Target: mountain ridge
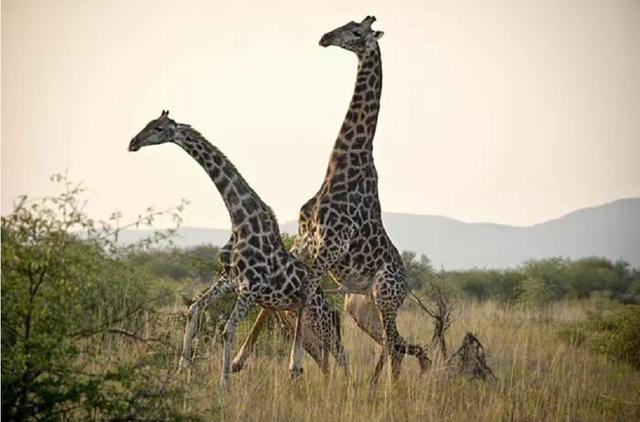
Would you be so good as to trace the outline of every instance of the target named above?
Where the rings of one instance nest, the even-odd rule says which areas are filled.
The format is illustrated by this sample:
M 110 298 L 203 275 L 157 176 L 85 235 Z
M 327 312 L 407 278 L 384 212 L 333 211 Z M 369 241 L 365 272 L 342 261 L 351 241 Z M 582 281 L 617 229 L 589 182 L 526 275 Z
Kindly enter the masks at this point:
M 399 250 L 408 250 L 428 256 L 436 268 L 457 269 L 480 268 L 506 268 L 516 266 L 529 259 L 539 259 L 557 256 L 574 259 L 590 256 L 599 256 L 615 260 L 623 260 L 640 268 L 640 197 L 619 199 L 605 204 L 578 209 L 557 218 L 527 226 L 516 226 L 497 223 L 465 222 L 445 216 L 387 212 L 383 212 L 383 220 L 390 237 Z M 206 243 L 221 246 L 229 239 L 229 230 L 192 227 L 180 227 L 175 244 L 179 246 L 193 246 Z M 122 237 L 124 243 L 129 243 L 144 235 L 144 231 L 128 230 Z M 281 224 L 281 231 L 292 234 L 297 233 L 297 221 L 288 221 Z

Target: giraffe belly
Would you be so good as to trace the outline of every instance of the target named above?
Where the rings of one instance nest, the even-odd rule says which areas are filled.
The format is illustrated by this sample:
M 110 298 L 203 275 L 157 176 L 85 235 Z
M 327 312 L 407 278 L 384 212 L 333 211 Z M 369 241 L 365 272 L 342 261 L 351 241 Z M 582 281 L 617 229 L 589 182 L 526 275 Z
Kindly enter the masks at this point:
M 256 303 L 262 307 L 267 309 L 278 310 L 296 310 L 300 306 L 301 300 L 293 300 L 290 298 L 285 297 L 279 294 L 273 294 L 275 295 L 264 296 L 260 296 L 256 299 Z
M 292 310 L 297 309 L 302 301 L 301 290 L 300 286 L 288 282 L 283 285 L 275 286 L 271 284 L 262 285 L 257 288 L 256 303 L 265 308 L 272 309 L 279 309 L 281 310 L 288 309 Z

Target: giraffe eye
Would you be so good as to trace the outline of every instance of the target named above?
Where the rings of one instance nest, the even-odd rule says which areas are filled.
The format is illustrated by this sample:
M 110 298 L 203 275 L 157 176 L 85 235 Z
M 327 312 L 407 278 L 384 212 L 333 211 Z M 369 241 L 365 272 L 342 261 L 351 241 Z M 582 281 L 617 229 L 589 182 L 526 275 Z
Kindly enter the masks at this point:
M 160 127 L 157 127 L 153 129 L 158 132 L 162 132 L 164 129 Z
M 353 30 L 353 35 L 355 35 L 357 37 L 361 37 L 362 35 L 362 33 L 360 31 L 356 30 L 354 32 Z

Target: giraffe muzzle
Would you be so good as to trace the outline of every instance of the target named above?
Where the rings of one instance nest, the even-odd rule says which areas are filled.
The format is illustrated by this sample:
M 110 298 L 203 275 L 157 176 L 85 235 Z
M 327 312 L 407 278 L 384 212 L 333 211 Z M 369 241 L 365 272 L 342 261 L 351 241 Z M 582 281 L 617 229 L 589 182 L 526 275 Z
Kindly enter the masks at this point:
M 130 142 L 128 147 L 128 151 L 131 152 L 135 152 L 139 150 L 140 148 L 140 147 L 137 136 L 136 138 L 135 136 Z
M 331 42 L 329 34 L 326 34 L 322 36 L 319 42 L 319 45 L 323 47 L 327 47 L 331 45 Z

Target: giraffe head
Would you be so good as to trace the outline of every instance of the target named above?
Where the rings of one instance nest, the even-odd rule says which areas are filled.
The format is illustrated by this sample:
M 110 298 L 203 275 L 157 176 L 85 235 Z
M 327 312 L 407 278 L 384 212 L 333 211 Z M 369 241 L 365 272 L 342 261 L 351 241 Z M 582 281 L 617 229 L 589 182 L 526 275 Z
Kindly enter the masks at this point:
M 163 110 L 160 117 L 149 122 L 130 142 L 128 150 L 132 152 L 137 151 L 141 148 L 146 146 L 160 144 L 175 141 L 176 130 L 179 125 L 173 120 L 168 117 L 169 112 L 164 110 Z
M 368 16 L 359 23 L 352 21 L 325 34 L 321 38 L 319 44 L 324 47 L 334 45 L 359 54 L 365 53 L 369 49 L 375 46 L 378 39 L 383 36 L 383 32 L 372 30 L 371 27 L 376 18 L 372 16 Z

